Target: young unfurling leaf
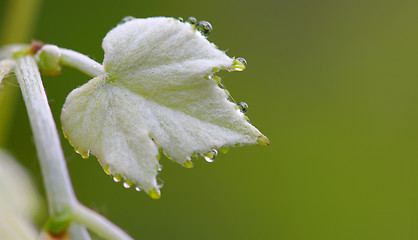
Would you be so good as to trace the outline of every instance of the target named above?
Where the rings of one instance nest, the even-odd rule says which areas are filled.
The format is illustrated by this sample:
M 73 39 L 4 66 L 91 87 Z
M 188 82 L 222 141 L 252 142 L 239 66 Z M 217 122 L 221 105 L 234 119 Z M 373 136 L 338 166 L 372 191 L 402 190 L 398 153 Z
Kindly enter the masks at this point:
M 104 39 L 102 44 L 105 54 L 103 65 L 105 69 L 104 73 L 94 78 L 87 83 L 71 92 L 64 105 L 61 118 L 64 132 L 76 150 L 85 158 L 91 153 L 95 155 L 106 172 L 114 177 L 115 181 L 123 181 L 125 187 L 135 186 L 145 190 L 152 198 L 159 198 L 160 192 L 156 177 L 159 167 L 159 152 L 161 151 L 169 158 L 187 167 L 192 167 L 191 155 L 204 155 L 222 147 L 251 144 L 269 145 L 267 138 L 248 122 L 244 114 L 229 100 L 226 92 L 218 86 L 219 77 L 213 75 L 220 70 L 243 70 L 245 67 L 242 62 L 229 57 L 206 39 L 205 35 L 196 30 L 194 25 L 171 18 L 158 17 L 145 19 L 133 19 L 118 26 L 109 32 Z

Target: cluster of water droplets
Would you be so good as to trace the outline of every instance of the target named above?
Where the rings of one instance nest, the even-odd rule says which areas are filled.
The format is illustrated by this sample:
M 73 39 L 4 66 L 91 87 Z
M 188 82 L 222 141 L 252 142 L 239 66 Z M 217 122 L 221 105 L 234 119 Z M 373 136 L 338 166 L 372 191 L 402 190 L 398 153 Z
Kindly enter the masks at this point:
M 205 21 L 196 21 L 198 20 L 194 17 L 190 16 L 185 20 L 181 17 L 180 17 L 177 19 L 181 22 L 186 22 L 193 26 L 196 30 L 200 32 L 203 36 L 208 37 L 211 32 L 212 32 L 213 28 L 211 24 L 209 22 Z
M 121 176 L 123 175 L 113 173 L 113 171 L 111 167 L 110 166 L 106 166 L 104 169 L 105 173 L 110 176 L 111 176 L 114 182 L 118 183 L 123 181 L 123 187 L 126 188 L 131 188 L 133 185 L 133 183 L 127 180 L 124 179 L 127 179 Z M 135 186 L 135 190 L 139 192 L 142 189 L 138 186 Z

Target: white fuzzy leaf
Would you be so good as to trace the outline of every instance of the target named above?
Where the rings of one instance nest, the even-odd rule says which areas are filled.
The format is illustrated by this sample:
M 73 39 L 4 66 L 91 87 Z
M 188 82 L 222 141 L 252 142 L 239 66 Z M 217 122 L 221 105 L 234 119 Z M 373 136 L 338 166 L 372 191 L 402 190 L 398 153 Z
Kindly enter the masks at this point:
M 158 158 L 160 149 L 173 160 L 185 166 L 191 166 L 191 156 L 196 153 L 201 155 L 224 146 L 233 146 L 237 144 L 268 144 L 268 140 L 254 127 L 246 121 L 244 114 L 237 110 L 236 105 L 230 102 L 224 90 L 219 87 L 217 82 L 206 77 L 221 69 L 234 69 L 234 60 L 218 49 L 188 23 L 184 23 L 172 18 L 160 18 L 136 19 L 118 26 L 109 32 L 103 41 L 105 74 L 99 76 L 74 91 L 68 96 L 62 112 L 62 123 L 64 131 L 75 148 L 82 156 L 87 157 L 90 152 L 95 155 L 107 172 L 127 182 L 143 189 L 152 197 L 158 198 L 160 193 L 156 178 L 159 166 Z

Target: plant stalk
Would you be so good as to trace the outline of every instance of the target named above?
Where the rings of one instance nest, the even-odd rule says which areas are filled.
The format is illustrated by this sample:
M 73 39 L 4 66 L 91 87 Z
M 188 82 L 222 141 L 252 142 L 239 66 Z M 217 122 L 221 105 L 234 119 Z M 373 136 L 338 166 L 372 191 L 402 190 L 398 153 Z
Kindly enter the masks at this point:
M 101 237 L 108 239 L 129 240 L 134 240 L 121 229 L 99 214 L 82 205 L 78 205 L 74 210 L 74 216 L 75 220 L 83 224 L 96 233 Z
M 67 210 L 78 202 L 75 196 L 67 169 L 65 160 L 58 134 L 43 86 L 38 68 L 36 62 L 33 57 L 28 54 L 17 59 L 17 64 L 15 72 L 19 83 L 26 106 L 32 129 L 35 140 L 36 147 L 40 163 L 49 205 L 49 212 L 51 216 L 57 215 Z
M 91 77 L 95 77 L 101 74 L 104 74 L 104 67 L 100 64 L 85 55 L 72 50 L 61 48 L 60 47 L 61 55 L 61 63 L 64 65 L 71 67 L 80 71 Z
M 46 189 L 50 216 L 56 216 L 69 210 L 75 221 L 85 225 L 98 234 L 106 239 L 112 240 L 114 239 L 131 240 L 132 238 L 107 219 L 79 203 L 73 190 L 55 123 L 50 109 L 35 59 L 30 55 L 26 55 L 18 58 L 15 71 L 22 93 L 26 106 L 34 137 Z M 77 224 L 73 224 L 70 228 L 70 233 L 73 239 L 88 240 L 90 237 L 84 227 Z

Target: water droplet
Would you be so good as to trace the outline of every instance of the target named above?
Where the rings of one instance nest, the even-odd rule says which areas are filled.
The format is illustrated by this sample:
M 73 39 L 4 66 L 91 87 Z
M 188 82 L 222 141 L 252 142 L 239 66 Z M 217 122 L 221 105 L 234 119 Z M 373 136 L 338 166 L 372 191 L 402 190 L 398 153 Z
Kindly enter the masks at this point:
M 186 21 L 187 22 L 194 26 L 197 24 L 197 21 L 195 17 L 190 16 Z
M 140 189 L 137 185 L 137 187 L 135 187 L 135 190 L 139 192 L 140 190 L 141 192 L 141 187 Z
M 247 104 L 244 102 L 239 102 L 237 105 L 242 113 L 246 113 L 248 109 L 248 104 Z
M 122 19 L 120 23 L 121 24 L 122 24 L 135 19 L 135 17 L 131 16 L 126 16 L 123 18 Z
M 247 62 L 244 58 L 240 57 L 235 59 L 234 58 L 233 65 L 234 68 L 232 69 L 227 70 L 229 71 L 242 71 L 246 69 L 246 66 Z
M 157 171 L 160 172 L 162 169 L 162 165 L 158 164 L 156 166 Z
M 132 183 L 128 182 L 124 182 L 123 184 L 124 188 L 130 188 L 132 185 Z
M 240 57 L 236 59 L 236 60 L 240 62 L 244 65 L 247 65 L 247 62 L 244 58 Z
M 184 22 L 184 19 L 181 17 L 180 17 L 178 19 L 180 22 Z
M 116 182 L 120 182 L 122 179 L 122 177 L 121 176 L 117 174 L 118 175 L 113 176 L 113 180 Z
M 160 191 L 154 188 L 148 192 L 149 196 L 154 199 L 159 199 L 161 198 Z
M 270 141 L 269 140 L 266 136 L 262 135 L 258 137 L 257 142 L 258 145 L 270 145 Z
M 213 162 L 215 159 L 218 153 L 216 149 L 213 149 L 207 153 L 203 155 L 205 160 L 208 162 Z
M 209 36 L 209 35 L 213 29 L 211 24 L 209 22 L 205 21 L 199 21 L 197 24 L 196 28 L 202 35 L 206 37 Z

